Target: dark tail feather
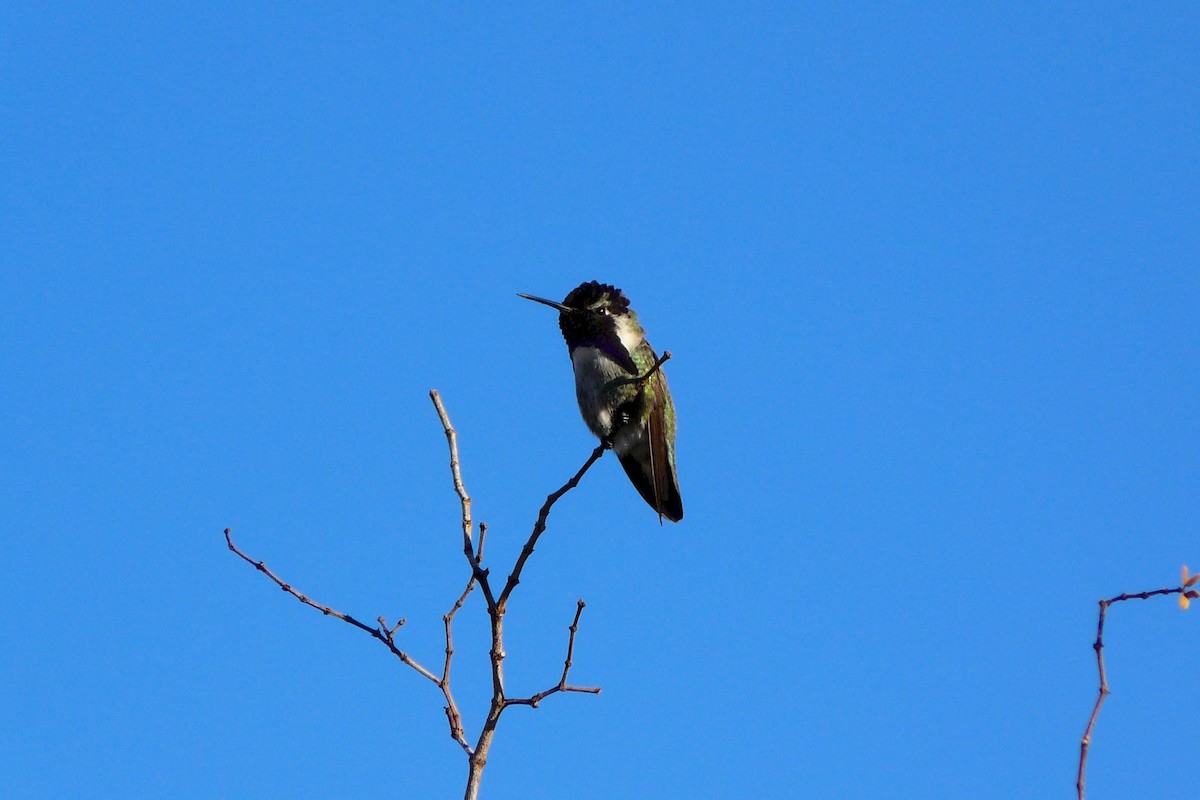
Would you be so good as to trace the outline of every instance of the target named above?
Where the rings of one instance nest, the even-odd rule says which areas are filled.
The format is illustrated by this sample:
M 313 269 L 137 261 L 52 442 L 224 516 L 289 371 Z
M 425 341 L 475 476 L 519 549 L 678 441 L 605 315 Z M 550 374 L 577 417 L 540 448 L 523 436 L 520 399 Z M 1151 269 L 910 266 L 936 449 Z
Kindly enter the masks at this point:
M 653 454 L 650 447 L 645 447 L 643 452 L 639 453 L 640 448 L 618 457 L 628 477 L 647 503 L 663 517 L 673 522 L 679 522 L 683 517 L 682 499 L 673 472 L 666 461 L 665 454 Z

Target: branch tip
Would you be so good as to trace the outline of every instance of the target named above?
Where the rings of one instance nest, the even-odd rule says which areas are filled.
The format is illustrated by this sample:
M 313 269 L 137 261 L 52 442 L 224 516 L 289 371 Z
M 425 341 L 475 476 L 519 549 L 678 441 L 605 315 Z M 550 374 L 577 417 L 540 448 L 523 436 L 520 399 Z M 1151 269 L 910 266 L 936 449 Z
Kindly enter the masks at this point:
M 1077 800 L 1085 800 L 1086 768 L 1091 740 L 1101 707 L 1105 700 L 1111 693 L 1107 681 L 1103 652 L 1104 648 L 1103 637 L 1107 612 L 1110 606 L 1116 603 L 1136 599 L 1144 600 L 1157 596 L 1178 594 L 1185 591 L 1185 586 L 1174 588 L 1166 588 L 1132 594 L 1124 593 L 1114 597 L 1098 601 L 1099 609 L 1096 638 L 1092 645 L 1096 657 L 1099 682 L 1097 697 L 1081 740 L 1077 777 Z

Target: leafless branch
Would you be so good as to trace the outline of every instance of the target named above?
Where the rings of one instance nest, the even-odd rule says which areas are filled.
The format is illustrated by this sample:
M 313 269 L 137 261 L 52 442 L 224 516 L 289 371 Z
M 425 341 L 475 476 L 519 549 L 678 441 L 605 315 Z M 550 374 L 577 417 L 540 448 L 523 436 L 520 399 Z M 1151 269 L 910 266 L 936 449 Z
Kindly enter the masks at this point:
M 567 650 L 563 671 L 559 683 L 526 699 L 513 698 L 506 701 L 506 705 L 527 705 L 536 708 L 542 700 L 551 695 L 560 692 L 576 692 L 596 694 L 601 694 L 601 687 L 592 687 L 574 686 L 567 683 L 569 672 L 573 662 L 573 652 L 580 616 L 585 606 L 585 602 L 581 599 L 577 602 L 577 606 L 573 621 L 569 628 L 569 634 Z
M 468 757 L 468 778 L 465 800 L 477 799 L 482 774 L 491 742 L 502 712 L 511 705 L 536 706 L 547 697 L 558 692 L 600 693 L 600 687 L 573 686 L 567 683 L 581 614 L 585 604 L 579 600 L 570 628 L 564 668 L 558 684 L 527 698 L 508 699 L 505 692 L 503 663 L 506 656 L 503 639 L 503 624 L 508 600 L 520 580 L 521 573 L 546 527 L 549 514 L 554 504 L 569 491 L 577 486 L 588 469 L 602 456 L 606 445 L 597 447 L 573 477 L 546 498 L 533 528 L 498 599 L 494 594 L 489 579 L 489 569 L 482 567 L 487 524 L 478 523 L 478 538 L 474 537 L 471 502 L 462 477 L 456 432 L 436 390 L 430 396 L 443 427 L 448 444 L 453 487 L 460 500 L 463 551 L 471 570 L 466 586 L 452 607 L 443 617 L 445 640 L 443 668 L 440 678 L 396 646 L 396 634 L 406 621 L 401 618 L 391 627 L 383 616 L 377 617 L 378 627 L 372 627 L 351 616 L 311 599 L 281 579 L 262 562 L 251 558 L 233 542 L 230 528 L 224 531 L 228 548 L 302 603 L 328 616 L 332 616 L 365 632 L 383 644 L 402 662 L 438 686 L 445 698 L 445 713 L 451 736 Z M 487 716 L 474 747 L 468 743 L 461 715 L 451 689 L 451 670 L 454 653 L 453 620 L 477 585 L 483 594 L 490 623 L 491 641 L 490 656 L 493 690 Z M 671 356 L 666 352 L 645 375 L 633 380 L 644 381 Z
M 481 522 L 479 525 L 479 536 L 475 556 L 475 562 L 481 563 L 484 557 L 483 550 L 488 527 L 486 523 Z
M 282 580 L 261 561 L 253 559 L 237 547 L 231 537 L 231 529 L 225 528 L 224 533 L 228 548 L 244 560 L 252 565 L 282 589 L 303 603 L 321 612 L 327 616 L 332 616 L 365 632 L 382 643 L 405 664 L 433 682 L 438 684 L 438 678 L 395 645 L 394 632 L 403 624 L 403 620 L 390 630 L 383 624 L 376 628 L 372 628 L 353 617 L 311 599 Z
M 533 552 L 539 538 L 546 528 L 548 516 L 553 505 L 566 493 L 577 486 L 582 477 L 607 449 L 605 444 L 597 446 L 585 463 L 571 479 L 556 491 L 550 494 L 541 508 L 532 532 L 515 565 L 497 602 L 501 615 L 504 612 L 508 598 L 519 583 L 521 574 L 527 560 Z
M 450 466 L 454 488 L 460 499 L 462 513 L 463 551 L 471 567 L 473 576 L 479 584 L 484 596 L 490 613 L 496 608 L 496 601 L 488 579 L 488 571 L 481 566 L 484 536 L 486 531 L 486 525 L 481 525 L 478 548 L 473 545 L 472 536 L 473 528 L 471 514 L 471 501 L 462 478 L 457 442 L 457 433 L 453 427 L 437 390 L 430 390 L 430 397 L 443 427 L 448 444 L 450 459 Z
M 1093 645 L 1096 656 L 1099 681 L 1098 695 L 1081 740 L 1076 786 L 1078 800 L 1085 800 L 1086 768 L 1092 736 L 1103 701 L 1110 694 L 1103 655 L 1104 644 L 1103 637 L 1108 608 L 1115 603 L 1136 599 L 1143 600 L 1162 595 L 1181 595 L 1181 603 L 1196 596 L 1196 592 L 1187 588 L 1196 582 L 1187 578 L 1185 567 L 1185 576 L 1183 585 L 1175 588 L 1166 588 L 1133 594 L 1124 593 L 1109 599 L 1099 601 L 1099 609 L 1096 640 Z
M 466 740 L 460 713 L 450 688 L 450 676 L 452 659 L 454 652 L 452 633 L 453 618 L 462 607 L 477 582 L 473 574 L 464 590 L 451 609 L 443 618 L 445 633 L 445 658 L 442 676 L 438 683 L 443 692 L 446 702 L 445 711 L 450 727 L 452 737 L 463 749 L 468 756 L 473 752 Z
M 606 384 L 606 388 L 612 388 L 634 384 L 641 384 L 648 380 L 654 374 L 659 371 L 664 363 L 672 358 L 671 351 L 664 351 L 663 353 L 644 374 L 634 376 L 614 378 Z
M 472 800 L 477 797 L 483 770 L 494 734 L 502 713 L 511 704 L 537 705 L 533 702 L 510 703 L 506 697 L 503 664 L 506 654 L 503 641 L 503 626 L 508 599 L 519 582 L 521 573 L 539 538 L 546 529 L 548 516 L 554 504 L 569 491 L 577 486 L 584 475 L 603 454 L 606 446 L 602 444 L 595 449 L 581 468 L 559 489 L 548 496 L 540 511 L 532 532 L 525 544 L 499 598 L 494 598 L 489 579 L 489 570 L 482 567 L 482 556 L 486 527 L 481 524 L 478 545 L 473 547 L 471 535 L 470 501 L 462 480 L 456 433 L 437 391 L 431 391 L 430 396 L 444 429 L 450 452 L 450 464 L 454 485 L 462 505 L 464 540 L 464 553 L 471 565 L 473 577 L 478 583 L 485 597 L 490 622 L 491 646 L 489 653 L 492 674 L 493 694 L 478 740 L 473 748 L 465 748 L 469 756 L 469 773 L 465 799 Z M 600 692 L 587 687 L 567 689 L 564 678 L 561 685 L 537 698 L 538 702 L 549 694 L 560 691 Z M 569 644 L 568 663 L 574 646 L 574 632 L 577 627 L 581 604 L 577 609 Z

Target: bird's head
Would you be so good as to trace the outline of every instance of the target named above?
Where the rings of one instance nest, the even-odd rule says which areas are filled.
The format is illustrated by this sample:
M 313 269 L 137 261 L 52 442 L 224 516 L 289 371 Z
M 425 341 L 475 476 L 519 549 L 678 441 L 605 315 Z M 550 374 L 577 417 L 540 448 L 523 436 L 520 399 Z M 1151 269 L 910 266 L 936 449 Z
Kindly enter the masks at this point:
M 580 343 L 603 338 L 615 337 L 624 340 L 623 333 L 634 328 L 640 329 L 636 322 L 636 316 L 631 310 L 628 298 L 617 287 L 592 280 L 584 283 L 569 292 L 561 303 L 527 294 L 518 294 L 522 297 L 555 308 L 560 312 L 559 325 L 565 340 L 573 347 Z

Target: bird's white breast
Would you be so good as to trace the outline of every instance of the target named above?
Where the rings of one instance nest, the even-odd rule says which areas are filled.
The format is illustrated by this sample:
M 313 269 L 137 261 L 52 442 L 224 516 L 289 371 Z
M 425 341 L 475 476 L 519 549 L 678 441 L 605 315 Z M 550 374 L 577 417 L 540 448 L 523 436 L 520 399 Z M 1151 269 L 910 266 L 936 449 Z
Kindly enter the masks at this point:
M 602 388 L 615 378 L 627 376 L 627 371 L 600 349 L 593 347 L 581 346 L 572 351 L 571 356 L 575 381 L 577 398 L 581 413 L 589 428 L 601 439 L 611 435 L 613 424 L 611 410 L 602 402 L 601 393 Z

